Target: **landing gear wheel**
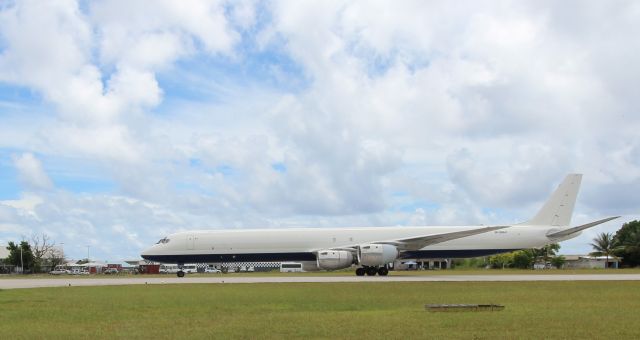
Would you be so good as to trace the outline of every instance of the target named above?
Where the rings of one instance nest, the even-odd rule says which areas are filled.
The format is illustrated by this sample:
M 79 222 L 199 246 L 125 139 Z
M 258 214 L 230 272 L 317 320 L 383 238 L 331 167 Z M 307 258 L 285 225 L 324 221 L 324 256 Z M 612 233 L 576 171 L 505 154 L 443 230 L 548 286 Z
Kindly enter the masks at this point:
M 183 271 L 178 271 L 177 273 L 177 277 L 183 277 L 185 276 L 185 272 Z
M 377 272 L 378 271 L 376 267 L 370 267 L 366 268 L 366 274 L 369 276 L 375 276 Z
M 357 268 L 355 273 L 356 273 L 357 276 L 364 276 L 366 271 L 365 272 L 365 268 L 359 267 L 361 268 Z
M 389 275 L 388 274 L 389 270 L 385 267 L 380 267 L 378 270 L 378 275 L 383 276 Z

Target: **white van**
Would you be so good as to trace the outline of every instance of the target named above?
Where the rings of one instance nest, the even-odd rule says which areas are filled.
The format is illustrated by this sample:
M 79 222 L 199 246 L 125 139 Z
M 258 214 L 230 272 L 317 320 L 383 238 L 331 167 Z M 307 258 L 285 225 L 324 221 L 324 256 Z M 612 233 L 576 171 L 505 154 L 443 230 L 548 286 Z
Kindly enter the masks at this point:
M 174 274 L 178 272 L 179 270 L 178 265 L 176 264 L 161 264 L 159 269 L 159 273 L 168 274 Z
M 197 273 L 197 266 L 193 264 L 187 264 L 183 266 L 182 271 L 185 273 Z
M 287 262 L 283 262 L 280 266 L 280 272 L 303 272 L 302 265 L 302 263 Z

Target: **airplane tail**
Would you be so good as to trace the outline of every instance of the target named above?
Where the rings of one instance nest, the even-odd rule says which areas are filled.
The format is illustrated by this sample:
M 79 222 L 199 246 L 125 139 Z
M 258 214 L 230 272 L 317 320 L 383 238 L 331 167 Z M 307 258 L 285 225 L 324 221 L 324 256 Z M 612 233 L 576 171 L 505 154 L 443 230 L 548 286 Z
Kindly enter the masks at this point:
M 581 182 L 582 174 L 568 174 L 563 181 L 535 216 L 529 221 L 522 223 L 522 225 L 566 226 L 570 225 L 571 220 L 578 192 Z

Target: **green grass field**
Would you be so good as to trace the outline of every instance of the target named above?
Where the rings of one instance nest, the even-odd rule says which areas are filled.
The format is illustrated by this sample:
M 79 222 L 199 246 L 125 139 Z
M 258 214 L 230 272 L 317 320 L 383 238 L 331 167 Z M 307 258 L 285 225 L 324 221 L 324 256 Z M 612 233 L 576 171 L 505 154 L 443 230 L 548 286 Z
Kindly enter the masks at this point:
M 476 282 L 374 283 L 200 284 L 53 288 L 8 290 L 0 291 L 0 336 L 9 334 L 13 338 L 225 338 L 349 338 L 365 337 L 393 339 L 406 338 L 615 338 L 640 338 L 636 322 L 640 304 L 640 282 L 597 282 Z M 423 308 L 426 303 L 499 303 L 507 306 L 503 312 L 484 312 L 430 313 Z

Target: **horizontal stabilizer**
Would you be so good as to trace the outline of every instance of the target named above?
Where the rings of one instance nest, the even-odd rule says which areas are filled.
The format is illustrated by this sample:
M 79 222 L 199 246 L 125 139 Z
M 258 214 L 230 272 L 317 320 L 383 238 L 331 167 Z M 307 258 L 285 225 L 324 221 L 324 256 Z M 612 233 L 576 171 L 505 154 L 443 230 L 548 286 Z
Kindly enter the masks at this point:
M 595 226 L 612 220 L 621 217 L 619 216 L 615 216 L 592 222 L 582 225 L 551 233 L 546 235 L 549 238 L 562 238 L 581 231 Z
M 466 230 L 448 233 L 436 234 L 389 241 L 373 242 L 371 243 L 384 244 L 389 244 L 394 245 L 403 250 L 416 250 L 427 246 L 470 236 L 489 232 L 501 229 L 507 228 L 510 226 L 495 226 L 493 227 L 486 227 Z

